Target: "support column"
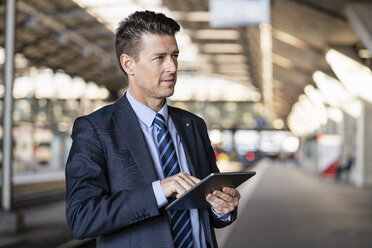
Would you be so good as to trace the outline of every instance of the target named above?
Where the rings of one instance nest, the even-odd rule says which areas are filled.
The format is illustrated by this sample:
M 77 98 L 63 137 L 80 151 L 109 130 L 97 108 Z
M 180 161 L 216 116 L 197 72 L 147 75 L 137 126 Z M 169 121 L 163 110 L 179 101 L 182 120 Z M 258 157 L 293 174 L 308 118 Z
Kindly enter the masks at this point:
M 7 211 L 11 210 L 12 175 L 12 111 L 13 103 L 12 94 L 13 88 L 14 66 L 14 56 L 15 34 L 15 0 L 7 0 L 6 3 L 5 16 L 6 14 L 5 23 L 5 48 L 6 56 L 4 74 L 4 82 L 5 86 L 4 99 L 3 133 L 3 153 L 2 186 L 2 208 Z
M 355 167 L 352 171 L 352 181 L 355 185 L 359 187 L 372 186 L 372 154 L 371 150 L 372 144 L 372 132 L 370 132 L 370 123 L 372 123 L 372 104 L 367 102 L 363 101 L 362 106 L 362 112 L 360 117 L 357 121 L 356 154 Z

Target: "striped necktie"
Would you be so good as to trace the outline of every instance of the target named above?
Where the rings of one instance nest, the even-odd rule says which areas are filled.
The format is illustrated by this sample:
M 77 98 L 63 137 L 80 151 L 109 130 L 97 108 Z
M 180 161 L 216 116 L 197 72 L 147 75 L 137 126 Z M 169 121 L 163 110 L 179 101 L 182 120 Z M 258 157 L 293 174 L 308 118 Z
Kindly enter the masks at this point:
M 168 177 L 180 173 L 180 167 L 177 158 L 176 150 L 172 141 L 171 136 L 168 130 L 166 122 L 164 118 L 161 114 L 156 114 L 154 121 L 154 123 L 158 129 L 157 136 L 157 143 L 161 161 L 164 177 Z M 172 230 L 172 234 L 174 242 L 174 246 L 177 248 L 189 248 L 193 246 L 191 223 L 190 215 L 188 210 L 178 210 L 176 211 L 170 211 L 170 217 Z

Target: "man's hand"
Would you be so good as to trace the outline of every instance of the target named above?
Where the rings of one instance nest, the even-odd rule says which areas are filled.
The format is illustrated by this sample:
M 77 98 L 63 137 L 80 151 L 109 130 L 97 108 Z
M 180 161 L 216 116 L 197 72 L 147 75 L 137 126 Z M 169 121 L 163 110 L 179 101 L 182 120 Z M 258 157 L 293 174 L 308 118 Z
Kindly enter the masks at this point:
M 161 186 L 165 196 L 168 198 L 169 197 L 175 197 L 177 198 L 191 188 L 201 180 L 188 174 L 184 172 L 171 176 L 166 178 L 160 181 Z
M 226 214 L 234 210 L 235 208 L 239 203 L 240 198 L 240 194 L 236 189 L 227 187 L 223 187 L 222 191 L 214 191 L 206 196 L 206 199 L 211 205 L 216 212 L 220 214 Z

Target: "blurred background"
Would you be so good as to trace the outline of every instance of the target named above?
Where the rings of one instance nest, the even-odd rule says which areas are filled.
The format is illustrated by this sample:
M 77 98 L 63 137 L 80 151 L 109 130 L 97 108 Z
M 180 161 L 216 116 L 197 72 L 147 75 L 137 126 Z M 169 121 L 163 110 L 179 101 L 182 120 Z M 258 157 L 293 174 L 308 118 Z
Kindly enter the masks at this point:
M 1 174 L 0 247 L 96 247 L 93 239 L 74 241 L 67 227 L 64 213 L 65 195 L 64 169 L 71 143 L 71 128 L 76 117 L 89 113 L 120 98 L 126 90 L 127 83 L 117 63 L 114 50 L 114 33 L 119 21 L 134 11 L 147 9 L 164 13 L 179 22 L 183 28 L 176 37 L 180 48 L 179 73 L 175 94 L 169 99 L 170 104 L 193 112 L 205 119 L 220 171 L 254 170 L 258 174 L 239 188 L 242 195 L 238 221 L 227 228 L 216 231 L 220 247 L 372 247 L 372 155 L 369 151 L 372 146 L 372 66 L 372 1 L 368 0 L 163 0 L 0 0 L 0 104 Z

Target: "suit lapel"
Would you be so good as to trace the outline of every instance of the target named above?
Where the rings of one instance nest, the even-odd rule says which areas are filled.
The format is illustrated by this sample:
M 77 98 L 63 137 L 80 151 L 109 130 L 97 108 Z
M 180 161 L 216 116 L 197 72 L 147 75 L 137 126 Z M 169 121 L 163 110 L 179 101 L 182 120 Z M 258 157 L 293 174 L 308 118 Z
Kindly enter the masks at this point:
M 113 120 L 117 126 L 119 131 L 118 136 L 126 141 L 129 150 L 133 158 L 138 166 L 145 176 L 147 182 L 152 182 L 159 179 L 156 173 L 154 165 L 147 145 L 139 123 L 136 116 L 127 99 L 125 95 L 115 104 L 115 109 L 113 115 Z
M 190 172 L 194 177 L 200 178 L 201 174 L 198 167 L 194 165 L 196 165 L 196 147 L 194 129 L 194 124 L 192 120 L 184 117 L 180 111 L 175 111 L 174 107 L 168 107 L 168 112 L 172 119 L 175 125 L 177 132 L 180 136 L 183 148 L 184 148 Z

